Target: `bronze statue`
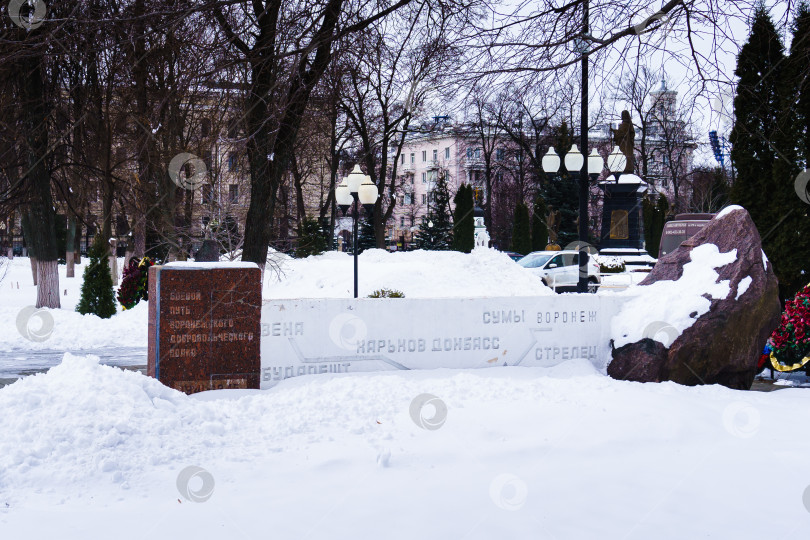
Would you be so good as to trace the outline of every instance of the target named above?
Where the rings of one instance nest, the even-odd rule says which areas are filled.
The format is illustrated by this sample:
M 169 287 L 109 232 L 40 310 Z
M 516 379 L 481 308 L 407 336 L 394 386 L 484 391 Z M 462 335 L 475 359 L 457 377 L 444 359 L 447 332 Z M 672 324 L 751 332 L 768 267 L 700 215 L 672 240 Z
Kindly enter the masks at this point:
M 633 173 L 634 169 L 634 145 L 635 133 L 629 112 L 625 109 L 621 114 L 622 120 L 617 130 L 611 129 L 613 136 L 614 144 L 618 146 L 626 158 L 626 164 L 623 173 Z

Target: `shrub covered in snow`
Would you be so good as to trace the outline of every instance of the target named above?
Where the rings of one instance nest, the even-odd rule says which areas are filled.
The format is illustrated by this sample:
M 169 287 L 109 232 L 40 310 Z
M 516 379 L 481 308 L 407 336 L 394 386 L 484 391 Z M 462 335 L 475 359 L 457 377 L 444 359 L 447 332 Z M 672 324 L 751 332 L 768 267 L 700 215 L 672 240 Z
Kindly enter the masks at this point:
M 621 273 L 626 271 L 626 266 L 624 262 L 621 258 L 615 257 L 599 257 L 598 260 L 600 267 L 600 273 Z
M 403 298 L 406 296 L 401 291 L 384 288 L 376 290 L 371 294 L 370 293 L 369 298 Z

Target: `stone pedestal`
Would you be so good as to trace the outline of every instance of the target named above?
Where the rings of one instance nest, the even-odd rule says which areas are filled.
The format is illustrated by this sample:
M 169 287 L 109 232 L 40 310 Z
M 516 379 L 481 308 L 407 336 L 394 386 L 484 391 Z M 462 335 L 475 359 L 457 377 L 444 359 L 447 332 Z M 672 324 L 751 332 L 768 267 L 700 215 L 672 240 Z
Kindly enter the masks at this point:
M 168 386 L 188 393 L 227 388 L 260 388 L 260 355 L 261 271 L 254 263 L 196 263 L 182 262 L 149 268 L 149 301 L 148 374 Z
M 604 192 L 601 233 L 600 249 L 611 248 L 627 248 L 640 250 L 644 248 L 644 239 L 642 209 L 642 198 L 647 189 L 647 183 L 637 176 L 632 174 L 621 174 L 617 183 L 612 175 L 605 181 L 601 182 L 599 186 Z

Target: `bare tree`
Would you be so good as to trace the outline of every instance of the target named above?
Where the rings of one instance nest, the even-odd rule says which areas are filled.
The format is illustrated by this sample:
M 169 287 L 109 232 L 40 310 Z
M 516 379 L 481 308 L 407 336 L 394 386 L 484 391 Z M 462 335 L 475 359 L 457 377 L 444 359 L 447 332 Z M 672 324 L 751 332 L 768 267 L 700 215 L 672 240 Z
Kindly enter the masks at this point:
M 461 19 L 448 16 L 429 1 L 413 4 L 357 35 L 345 58 L 346 76 L 342 106 L 350 122 L 357 141 L 357 156 L 378 189 L 379 196 L 373 212 L 375 239 L 377 248 L 385 248 L 386 224 L 390 219 L 396 206 L 399 176 L 397 172 L 402 145 L 408 135 L 413 132 L 412 119 L 424 111 L 427 101 L 451 71 L 460 54 L 451 42 L 459 30 Z

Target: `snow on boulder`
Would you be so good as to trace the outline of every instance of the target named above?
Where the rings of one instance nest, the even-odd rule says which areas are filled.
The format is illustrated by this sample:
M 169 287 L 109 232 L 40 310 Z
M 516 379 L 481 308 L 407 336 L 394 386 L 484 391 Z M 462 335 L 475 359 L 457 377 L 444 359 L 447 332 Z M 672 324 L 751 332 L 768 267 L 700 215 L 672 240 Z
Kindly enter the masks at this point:
M 730 207 L 710 221 L 699 233 L 682 243 L 679 248 L 661 258 L 652 271 L 639 285 L 634 299 L 626 303 L 611 324 L 613 352 L 607 371 L 612 378 L 645 382 L 674 381 L 683 384 L 721 384 L 732 388 L 749 389 L 755 377 L 758 357 L 767 338 L 779 322 L 781 311 L 778 295 L 778 283 L 772 269 L 763 265 L 760 236 L 747 211 L 741 207 Z

